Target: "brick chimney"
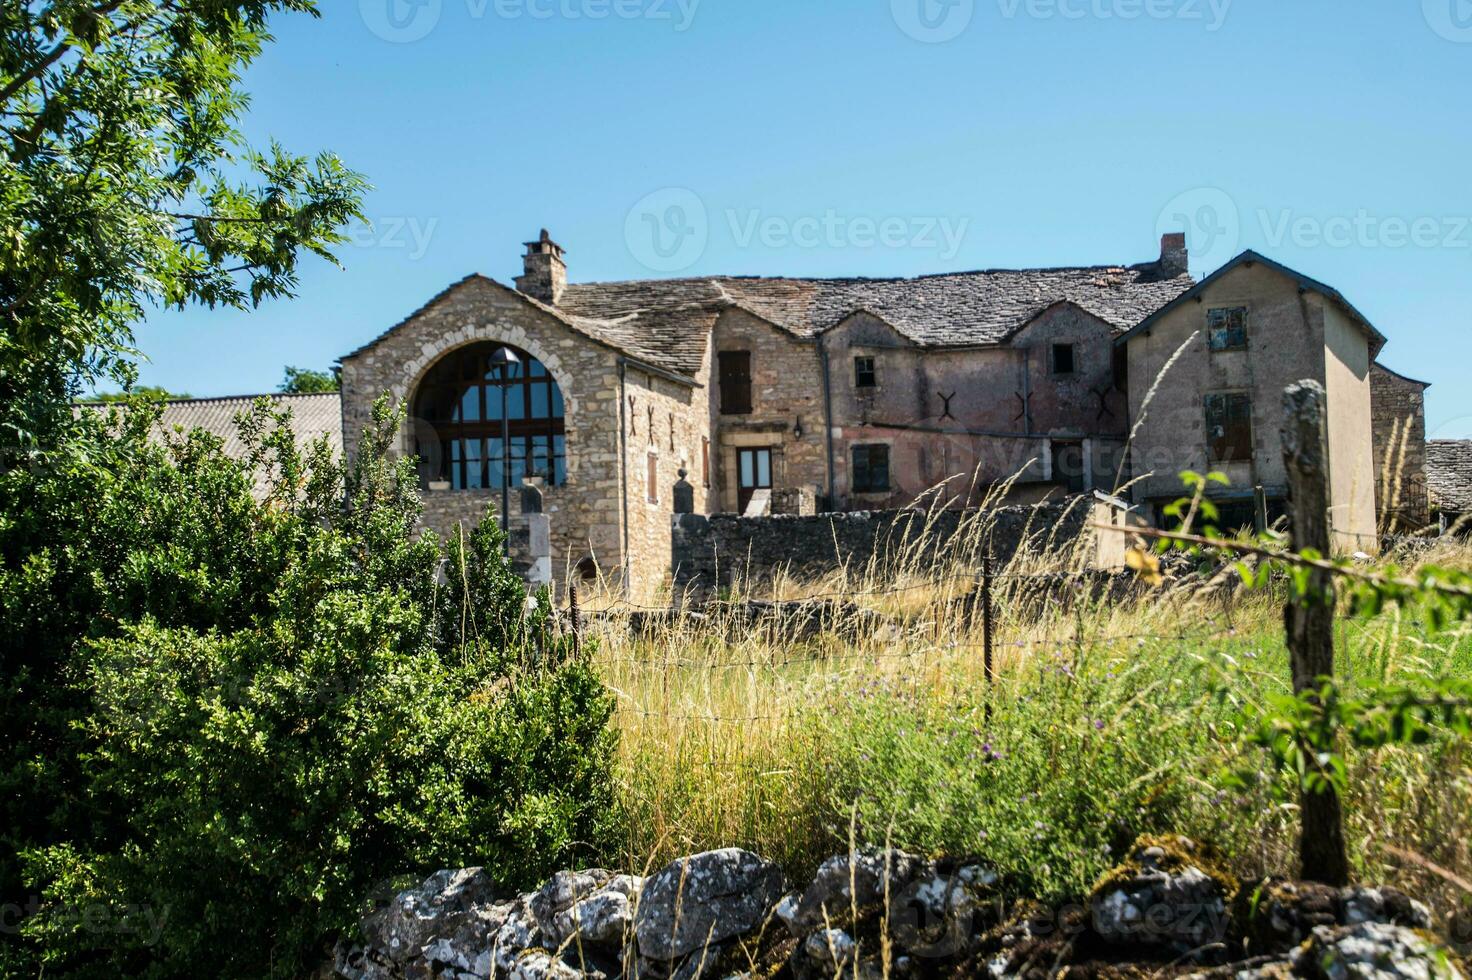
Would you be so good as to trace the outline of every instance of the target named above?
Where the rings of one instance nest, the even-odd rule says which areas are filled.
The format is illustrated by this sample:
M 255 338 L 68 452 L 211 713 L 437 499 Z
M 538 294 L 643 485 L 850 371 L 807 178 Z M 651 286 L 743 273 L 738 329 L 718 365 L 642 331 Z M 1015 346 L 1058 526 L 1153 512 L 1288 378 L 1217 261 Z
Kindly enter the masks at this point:
M 552 241 L 547 230 L 542 229 L 538 240 L 525 243 L 524 274 L 515 279 L 516 289 L 544 303 L 557 305 L 566 286 L 567 278 L 563 247 Z
M 1162 277 L 1173 277 L 1186 274 L 1188 270 L 1188 254 L 1186 234 L 1178 232 L 1162 235 L 1159 268 Z

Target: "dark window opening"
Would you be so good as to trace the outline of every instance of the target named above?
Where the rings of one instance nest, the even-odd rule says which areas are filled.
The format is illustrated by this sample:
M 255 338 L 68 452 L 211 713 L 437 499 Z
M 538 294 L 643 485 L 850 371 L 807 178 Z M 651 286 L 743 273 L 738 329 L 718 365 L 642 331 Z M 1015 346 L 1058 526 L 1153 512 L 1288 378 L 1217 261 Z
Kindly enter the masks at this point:
M 856 388 L 872 388 L 877 386 L 877 382 L 875 366 L 875 358 L 871 356 L 854 357 L 855 384 Z
M 883 493 L 890 491 L 889 448 L 886 444 L 854 446 L 852 452 L 852 469 L 851 488 L 853 493 Z
M 704 487 L 709 488 L 711 484 L 710 461 L 710 442 L 708 437 L 702 437 L 701 450 L 702 482 Z
M 490 356 L 505 345 L 481 342 L 452 353 L 430 369 L 414 398 L 415 450 L 420 459 L 420 473 L 425 482 L 444 482 L 454 490 L 492 489 L 519 485 L 525 476 L 541 476 L 550 487 L 566 483 L 566 448 L 563 395 L 544 365 L 526 352 L 508 347 L 520 361 L 505 369 L 492 365 Z
M 1246 461 L 1252 458 L 1251 402 L 1247 393 L 1222 393 L 1207 395 L 1205 399 L 1205 417 L 1210 461 Z
M 720 409 L 722 414 L 751 414 L 752 408 L 751 353 L 746 351 L 723 351 L 718 353 L 718 377 L 720 389 Z
M 599 575 L 598 565 L 595 559 L 591 556 L 586 556 L 578 562 L 575 569 L 575 573 L 580 581 L 592 582 L 597 580 Z
M 1123 344 L 1113 348 L 1112 357 L 1112 378 L 1114 387 L 1121 391 L 1127 391 L 1128 385 L 1128 366 L 1127 349 Z
M 1209 342 L 1210 350 L 1214 352 L 1246 349 L 1247 345 L 1247 330 L 1248 310 L 1244 307 L 1210 309 L 1207 314 Z
M 1051 441 L 1051 458 L 1052 482 L 1063 486 L 1071 493 L 1082 493 L 1087 487 L 1087 477 L 1084 466 L 1083 443 L 1078 441 Z
M 1075 348 L 1073 344 L 1060 343 L 1052 345 L 1052 373 L 1056 375 L 1072 374 L 1075 370 Z

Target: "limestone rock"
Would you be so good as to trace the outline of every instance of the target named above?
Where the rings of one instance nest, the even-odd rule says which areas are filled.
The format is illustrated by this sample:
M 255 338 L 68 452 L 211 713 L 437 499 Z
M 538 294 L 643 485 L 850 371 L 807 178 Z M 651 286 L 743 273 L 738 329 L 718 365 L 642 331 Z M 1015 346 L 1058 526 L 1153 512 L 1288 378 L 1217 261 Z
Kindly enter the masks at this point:
M 895 849 L 866 854 L 833 856 L 819 866 L 812 882 L 797 901 L 787 921 L 794 934 L 799 936 L 833 921 L 849 919 L 852 907 L 861 909 L 883 902 L 886 897 L 886 880 L 891 898 L 897 895 L 925 869 L 925 863 L 918 857 Z
M 559 935 L 556 925 L 557 916 L 608 883 L 613 877 L 612 873 L 601 869 L 592 869 L 583 871 L 558 871 L 539 889 L 529 897 L 528 904 L 538 926 L 544 934 L 550 937 L 554 945 L 559 944 L 567 936 Z
M 1225 874 L 1209 873 L 1202 868 L 1211 866 L 1192 841 L 1181 838 L 1155 839 L 1142 837 L 1128 863 L 1111 874 L 1096 889 L 1090 903 L 1094 931 L 1105 940 L 1119 944 L 1167 945 L 1186 951 L 1197 950 L 1225 939 L 1228 923 L 1227 905 L 1237 887 Z
M 1356 925 L 1316 928 L 1311 938 L 1293 958 L 1294 971 L 1299 975 L 1334 980 L 1394 980 L 1399 977 L 1417 980 L 1460 980 L 1460 974 L 1440 950 L 1404 926 L 1375 922 L 1363 922 Z
M 676 860 L 648 879 L 641 893 L 635 923 L 639 954 L 657 961 L 670 961 L 745 932 L 762 923 L 783 893 L 784 881 L 779 867 L 737 847 L 707 852 Z
M 542 949 L 532 949 L 523 953 L 517 958 L 508 972 L 509 980 L 584 980 L 588 975 L 582 971 L 568 965 Z
M 493 882 L 480 868 L 437 871 L 418 886 L 400 892 L 382 909 L 366 917 L 363 923 L 364 936 L 368 944 L 400 966 L 419 957 L 423 947 L 433 936 L 448 935 L 458 929 L 476 904 L 488 904 L 495 899 Z

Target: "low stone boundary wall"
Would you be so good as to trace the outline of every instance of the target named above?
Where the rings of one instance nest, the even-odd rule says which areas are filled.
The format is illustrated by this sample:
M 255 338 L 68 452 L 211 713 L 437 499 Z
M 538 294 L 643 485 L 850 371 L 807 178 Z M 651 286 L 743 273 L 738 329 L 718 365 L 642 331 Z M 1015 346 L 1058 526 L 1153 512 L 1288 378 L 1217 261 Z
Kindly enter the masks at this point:
M 975 509 L 934 511 L 906 510 L 771 516 L 750 518 L 731 515 L 676 514 L 672 519 L 672 575 L 675 592 L 719 588 L 736 582 L 761 583 L 783 572 L 798 578 L 817 578 L 845 567 L 859 571 L 873 562 L 923 569 L 951 561 L 979 568 L 984 554 L 989 551 L 1000 566 L 1022 548 L 1036 551 L 1075 546 L 1094 517 L 1095 503 L 1089 496 L 1058 503 L 993 508 L 984 512 Z

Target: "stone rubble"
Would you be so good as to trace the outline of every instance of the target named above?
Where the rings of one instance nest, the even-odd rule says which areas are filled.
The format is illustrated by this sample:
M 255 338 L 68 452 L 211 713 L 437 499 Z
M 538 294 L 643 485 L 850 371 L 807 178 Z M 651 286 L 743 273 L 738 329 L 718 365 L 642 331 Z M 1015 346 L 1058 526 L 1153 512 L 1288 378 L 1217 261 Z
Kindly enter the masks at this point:
M 918 980 L 931 977 L 1046 977 L 1076 965 L 1084 976 L 1119 970 L 1210 980 L 1270 980 L 1292 976 L 1334 980 L 1462 980 L 1452 961 L 1428 938 L 1431 918 L 1425 906 L 1392 888 L 1342 888 L 1272 880 L 1244 890 L 1215 866 L 1208 851 L 1183 838 L 1141 838 L 1124 863 L 1100 882 L 1087 904 L 1050 911 L 1035 903 L 1006 910 L 997 874 L 981 863 L 934 861 L 893 849 L 836 856 L 822 863 L 804 888 L 789 891 L 780 868 L 745 850 L 730 848 L 678 858 L 646 879 L 602 869 L 562 870 L 532 893 L 500 895 L 485 870 L 440 870 L 364 917 L 358 943 L 341 942 L 319 976 L 353 980 L 734 980 L 789 976 L 793 980 Z

